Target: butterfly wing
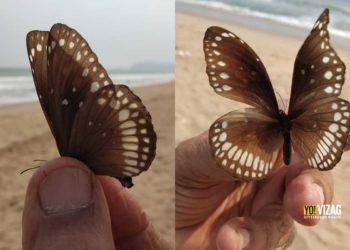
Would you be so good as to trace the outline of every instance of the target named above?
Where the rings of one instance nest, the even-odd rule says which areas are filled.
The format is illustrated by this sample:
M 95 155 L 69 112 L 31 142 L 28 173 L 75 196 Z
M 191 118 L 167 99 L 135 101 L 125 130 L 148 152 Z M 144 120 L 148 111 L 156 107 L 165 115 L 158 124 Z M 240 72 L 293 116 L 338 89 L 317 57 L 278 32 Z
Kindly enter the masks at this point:
M 260 110 L 253 108 L 248 108 L 229 113 L 216 120 L 210 128 L 209 135 L 209 140 L 213 157 L 218 165 L 231 174 L 232 176 L 241 180 L 250 180 L 261 179 L 270 173 L 276 161 L 283 144 L 283 137 L 277 120 L 270 117 L 264 110 Z
M 92 95 L 101 87 L 111 83 L 111 81 L 102 66 L 98 63 L 97 56 L 93 53 L 88 44 L 79 33 L 65 25 L 61 24 L 55 24 L 49 32 L 39 31 L 33 31 L 27 34 L 27 49 L 37 93 L 43 110 L 49 125 L 54 136 L 61 155 L 69 155 L 68 148 L 70 133 L 75 114 L 79 107 L 88 98 Z
M 52 128 L 52 116 L 50 106 L 49 96 L 50 88 L 48 84 L 47 75 L 47 44 L 49 32 L 41 31 L 32 31 L 27 34 L 26 41 L 27 47 L 27 51 L 31 67 L 31 69 L 35 86 L 41 106 L 49 126 L 55 138 L 56 138 L 55 132 Z
M 56 141 L 60 154 L 66 156 L 70 156 L 69 144 L 72 126 L 78 109 L 90 98 L 95 98 L 97 90 L 102 87 L 112 83 L 105 70 L 98 61 L 97 57 L 91 49 L 85 39 L 75 30 L 63 24 L 56 24 L 50 29 L 47 48 L 48 58 L 48 82 L 50 89 L 50 113 L 54 114 L 52 125 L 57 134 Z
M 126 86 L 122 85 L 109 85 L 100 89 L 95 97 L 88 100 L 78 111 L 73 126 L 70 145 L 70 151 L 74 153 L 76 158 L 88 163 L 89 167 L 93 169 L 96 174 L 108 175 L 116 177 L 122 180 L 125 178 L 135 176 L 143 171 L 147 170 L 155 156 L 156 144 L 156 137 L 151 120 L 151 117 L 139 98 Z
M 123 85 L 114 86 L 106 71 L 98 61 L 97 57 L 91 49 L 85 39 L 75 30 L 63 24 L 55 24 L 49 32 L 32 32 L 28 34 L 27 39 L 29 57 L 33 71 L 34 79 L 39 97 L 44 111 L 54 134 L 59 151 L 62 156 L 70 156 L 78 158 L 84 162 L 97 173 L 114 176 L 120 179 L 127 186 L 131 185 L 131 176 L 135 176 L 149 167 L 155 155 L 156 136 L 151 121 L 151 117 L 139 98 Z M 32 54 L 32 48 L 36 49 L 39 41 L 42 46 L 42 54 L 37 53 L 35 58 Z M 42 41 L 41 35 L 45 35 Z
M 327 8 L 319 17 L 309 35 L 298 52 L 294 66 L 292 85 L 289 109 L 290 118 L 295 118 L 305 110 L 309 104 L 324 98 L 335 97 L 340 95 L 341 89 L 344 82 L 345 66 L 335 51 L 330 44 L 327 28 L 329 21 L 329 12 Z
M 278 107 L 275 95 L 271 83 L 264 66 L 254 51 L 241 39 L 229 31 L 219 27 L 211 27 L 206 30 L 204 41 L 204 49 L 206 64 L 207 64 L 206 71 L 209 78 L 210 85 L 214 88 L 215 92 L 225 97 L 248 104 L 257 108 L 266 110 L 270 115 L 275 116 L 278 114 Z
M 346 145 L 350 128 L 350 103 L 340 98 L 335 98 L 324 99 L 309 105 L 307 110 L 301 115 L 293 121 L 293 127 L 291 131 L 291 135 L 292 141 L 297 150 L 306 161 L 308 166 L 313 168 L 317 168 L 321 170 L 326 170 L 331 169 L 340 161 L 344 148 Z
M 332 168 L 339 162 L 348 137 L 350 120 L 349 115 L 350 107 L 348 102 L 338 97 L 341 91 L 344 82 L 345 66 L 329 43 L 329 38 L 327 27 L 329 20 L 329 12 L 327 8 L 315 23 L 314 27 L 302 46 L 297 57 L 294 68 L 289 114 L 292 124 L 291 136 L 292 142 L 297 151 L 303 156 L 308 166 L 322 170 L 327 170 Z

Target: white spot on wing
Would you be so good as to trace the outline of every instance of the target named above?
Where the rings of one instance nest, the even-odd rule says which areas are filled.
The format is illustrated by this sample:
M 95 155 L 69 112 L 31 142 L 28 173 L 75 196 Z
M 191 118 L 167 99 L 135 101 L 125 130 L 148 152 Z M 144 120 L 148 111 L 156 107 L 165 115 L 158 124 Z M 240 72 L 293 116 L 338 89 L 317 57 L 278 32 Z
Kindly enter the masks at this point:
M 329 80 L 333 77 L 333 73 L 332 72 L 328 70 L 328 72 L 327 70 L 324 74 L 324 78 L 328 80 Z
M 246 164 L 247 167 L 251 167 L 253 160 L 253 156 L 251 152 L 248 156 Z
M 228 157 L 231 159 L 236 151 L 237 151 L 238 148 L 236 144 L 235 146 L 231 148 L 228 152 Z
M 228 91 L 232 90 L 232 87 L 228 85 L 223 85 L 222 88 L 224 91 Z
M 329 130 L 334 133 L 338 131 L 339 127 L 338 124 L 334 123 L 333 123 L 329 126 Z
M 69 100 L 65 99 L 62 101 L 62 105 L 68 106 L 66 105 L 68 105 L 68 101 Z
M 225 151 L 227 151 L 230 147 L 231 149 L 232 143 L 228 142 L 225 142 L 222 147 L 222 150 Z
M 247 157 L 248 153 L 246 150 L 242 155 L 240 159 L 240 164 L 243 165 L 244 165 L 245 161 Z
M 82 71 L 82 76 L 85 77 L 88 75 L 89 69 L 88 68 L 84 68 L 83 73 Z
M 124 109 L 120 111 L 119 114 L 119 121 L 123 121 L 129 118 L 130 114 L 130 111 L 126 109 Z
M 93 94 L 95 92 L 99 89 L 99 85 L 98 82 L 92 82 L 91 85 L 90 90 Z
M 79 50 L 76 56 L 76 61 L 79 61 L 81 58 L 81 53 Z
M 329 86 L 323 90 L 325 91 L 325 92 L 329 94 L 331 94 L 333 91 L 333 87 Z
M 328 63 L 330 60 L 330 58 L 326 56 L 324 56 L 322 60 L 324 64 L 325 63 Z
M 228 79 L 230 77 L 226 72 L 222 72 L 221 74 L 220 72 L 220 77 L 223 79 Z
M 227 133 L 226 132 L 222 132 L 224 133 L 221 133 L 219 137 L 219 141 L 223 142 L 224 141 L 225 141 L 227 137 Z
M 242 153 L 242 151 L 240 148 L 235 155 L 233 159 L 235 161 L 237 161 L 240 157 Z
M 61 38 L 59 41 L 59 46 L 62 47 L 63 47 L 65 43 L 65 39 Z M 53 46 L 52 46 L 53 48 L 55 47 Z
M 38 52 L 39 50 L 39 52 L 42 51 L 42 45 L 41 44 L 37 44 L 36 48 Z

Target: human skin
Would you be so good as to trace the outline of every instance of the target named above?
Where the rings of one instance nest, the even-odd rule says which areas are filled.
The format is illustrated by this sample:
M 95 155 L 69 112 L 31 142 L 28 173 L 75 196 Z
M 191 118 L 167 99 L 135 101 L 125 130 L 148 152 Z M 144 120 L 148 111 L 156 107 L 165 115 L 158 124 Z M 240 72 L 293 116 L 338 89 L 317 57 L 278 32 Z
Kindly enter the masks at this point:
M 177 249 L 185 250 L 194 249 L 211 250 L 215 249 L 224 250 L 228 249 L 233 250 L 238 249 L 265 250 L 288 246 L 293 240 L 295 231 L 294 226 L 294 221 L 307 226 L 315 226 L 318 221 L 314 219 L 304 219 L 303 208 L 305 204 L 322 204 L 331 203 L 333 195 L 333 183 L 331 171 L 323 171 L 307 168 L 302 159 L 294 152 L 292 156 L 292 163 L 288 166 L 283 166 L 281 155 L 275 165 L 273 173 L 263 180 L 246 182 L 235 180 L 227 173 L 216 165 L 211 156 L 211 152 L 207 132 L 180 143 L 176 149 L 176 243 Z
M 117 249 L 122 249 L 158 250 L 169 249 L 159 234 L 151 224 L 142 208 L 126 189 L 114 178 L 103 176 L 96 177 L 83 163 L 72 158 L 63 157 L 52 160 L 46 163 L 35 172 L 28 185 L 22 221 L 22 241 L 24 250 L 59 249 Z

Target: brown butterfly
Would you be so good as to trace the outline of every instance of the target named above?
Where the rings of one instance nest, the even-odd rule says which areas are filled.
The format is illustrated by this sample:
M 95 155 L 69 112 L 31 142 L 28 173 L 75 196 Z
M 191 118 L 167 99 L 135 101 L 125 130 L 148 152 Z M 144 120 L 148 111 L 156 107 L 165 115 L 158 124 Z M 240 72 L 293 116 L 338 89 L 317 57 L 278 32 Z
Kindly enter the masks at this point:
M 254 107 L 231 112 L 221 117 L 213 123 L 210 128 L 209 137 L 212 153 L 216 163 L 227 171 L 234 177 L 244 180 L 250 180 L 261 179 L 270 173 L 280 152 L 283 148 L 283 158 L 286 165 L 290 163 L 292 145 L 299 153 L 309 167 L 325 170 L 331 169 L 340 161 L 348 136 L 350 128 L 350 106 L 349 102 L 338 97 L 344 84 L 345 66 L 329 43 L 329 35 L 327 29 L 329 21 L 329 12 L 326 8 L 315 24 L 312 30 L 299 51 L 295 61 L 289 109 L 287 114 L 279 109 L 273 88 L 265 68 L 258 56 L 243 40 L 229 31 L 219 27 L 211 27 L 206 31 L 204 39 L 204 52 L 207 65 L 206 70 L 211 85 L 218 94 L 236 101 L 242 102 Z
M 47 121 L 56 142 L 60 155 L 73 157 L 80 160 L 90 167 L 96 174 L 113 176 L 120 180 L 124 186 L 132 186 L 131 176 L 135 176 L 148 169 L 155 156 L 156 144 L 156 135 L 154 131 L 150 116 L 140 99 L 126 86 L 113 84 L 106 71 L 98 61 L 97 57 L 83 37 L 75 30 L 63 24 L 54 24 L 50 31 L 32 31 L 27 34 L 27 49 L 36 90 Z

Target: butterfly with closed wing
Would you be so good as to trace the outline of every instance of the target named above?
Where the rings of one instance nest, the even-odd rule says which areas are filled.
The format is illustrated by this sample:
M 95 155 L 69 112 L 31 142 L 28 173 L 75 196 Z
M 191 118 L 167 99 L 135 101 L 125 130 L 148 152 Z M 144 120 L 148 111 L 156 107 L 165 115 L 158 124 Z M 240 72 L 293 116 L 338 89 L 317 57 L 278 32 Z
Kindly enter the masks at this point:
M 209 132 L 209 141 L 213 157 L 218 165 L 227 171 L 235 178 L 243 180 L 254 180 L 261 179 L 268 175 L 273 169 L 280 153 L 282 150 L 284 163 L 289 165 L 293 147 L 305 161 L 308 167 L 324 170 L 332 169 L 340 160 L 347 141 L 350 128 L 350 106 L 349 102 L 338 97 L 344 84 L 345 66 L 330 44 L 327 28 L 329 21 L 329 10 L 325 9 L 316 22 L 312 30 L 300 49 L 295 60 L 289 108 L 287 113 L 279 109 L 273 88 L 265 68 L 258 56 L 245 42 L 236 35 L 229 31 L 219 27 L 211 27 L 207 29 L 204 39 L 204 46 L 205 60 L 207 64 L 206 70 L 210 84 L 218 95 L 253 106 L 255 108 L 247 108 L 231 112 L 217 119 L 211 126 Z
M 126 85 L 114 85 L 103 67 L 98 61 L 97 57 L 83 37 L 75 30 L 63 24 L 54 24 L 50 31 L 32 31 L 27 34 L 26 43 L 34 82 L 41 106 L 58 148 L 60 155 L 76 158 L 83 162 L 95 173 L 101 175 L 108 175 L 119 179 L 124 186 L 132 187 L 132 177 L 148 169 L 155 156 L 156 144 L 156 135 L 153 128 L 151 117 L 139 98 Z

